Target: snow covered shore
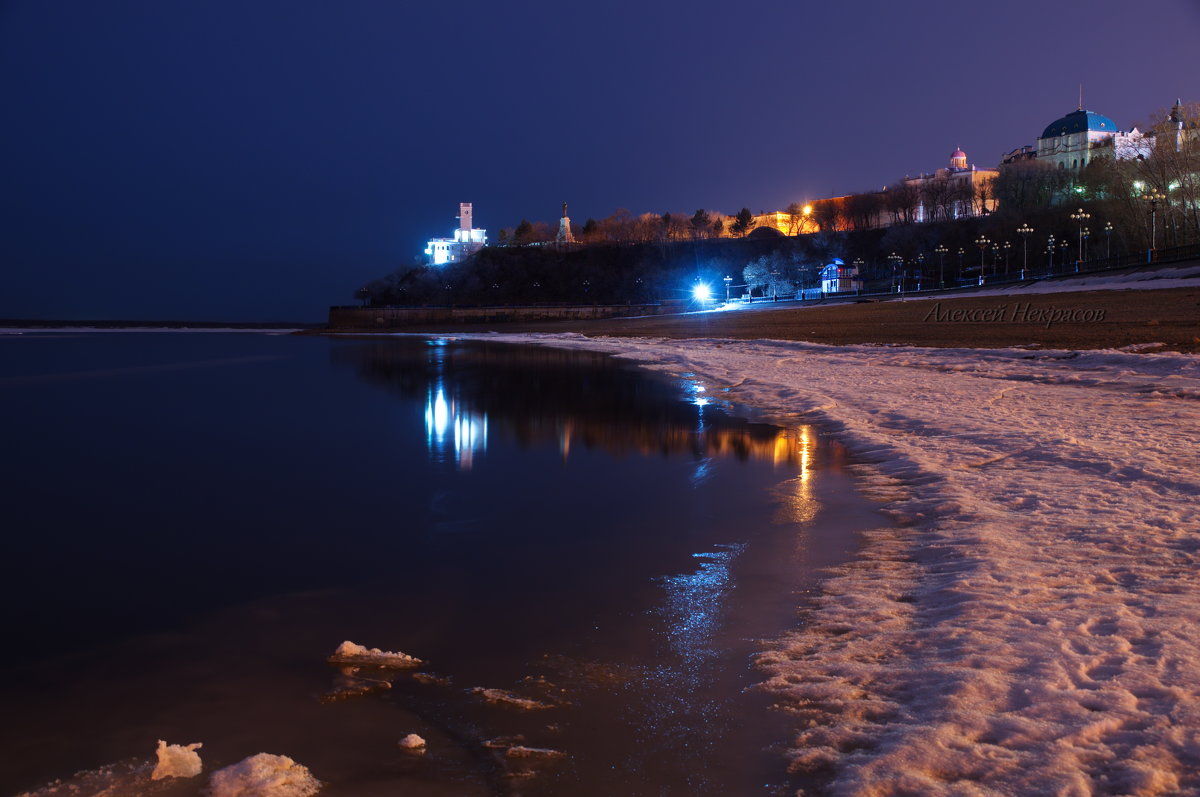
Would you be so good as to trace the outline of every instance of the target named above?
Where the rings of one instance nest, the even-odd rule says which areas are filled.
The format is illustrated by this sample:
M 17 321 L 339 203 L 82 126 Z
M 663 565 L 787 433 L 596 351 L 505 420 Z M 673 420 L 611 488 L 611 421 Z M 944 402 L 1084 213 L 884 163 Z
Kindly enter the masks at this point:
M 796 770 L 828 773 L 834 794 L 1200 794 L 1200 599 L 1196 569 L 1200 553 L 1200 357 L 1175 354 L 829 346 L 793 342 L 585 338 L 581 336 L 487 335 L 488 339 L 607 351 L 664 371 L 693 374 L 711 391 L 787 418 L 818 418 L 837 427 L 862 460 L 861 483 L 897 522 L 869 533 L 862 555 L 833 573 L 819 602 L 801 627 L 760 656 L 766 687 L 797 720 L 790 760 Z

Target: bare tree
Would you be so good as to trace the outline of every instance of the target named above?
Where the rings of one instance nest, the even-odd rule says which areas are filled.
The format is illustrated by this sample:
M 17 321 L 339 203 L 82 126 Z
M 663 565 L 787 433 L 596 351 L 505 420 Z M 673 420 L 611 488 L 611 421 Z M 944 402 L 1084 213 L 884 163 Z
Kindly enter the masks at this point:
M 906 180 L 902 180 L 886 189 L 884 193 L 884 206 L 891 216 L 893 224 L 912 223 L 916 220 L 917 209 L 921 201 L 921 192 L 917 185 Z

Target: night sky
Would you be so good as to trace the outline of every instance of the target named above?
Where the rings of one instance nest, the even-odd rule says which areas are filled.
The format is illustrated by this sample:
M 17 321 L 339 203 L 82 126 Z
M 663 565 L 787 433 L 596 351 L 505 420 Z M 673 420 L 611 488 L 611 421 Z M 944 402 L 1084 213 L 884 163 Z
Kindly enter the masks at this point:
M 1200 100 L 1200 1 L 967 2 L 626 2 L 417 3 L 398 0 L 0 0 L 0 85 L 4 107 L 0 317 L 320 321 L 328 304 L 349 303 L 360 284 L 414 261 L 428 237 L 451 234 L 459 201 L 474 202 L 476 225 L 495 233 L 524 219 L 554 221 L 565 199 L 577 224 L 624 206 L 634 212 L 776 210 L 791 202 L 875 188 L 944 165 L 957 145 L 979 166 L 994 166 L 1006 151 L 1034 141 L 1045 125 L 1076 107 L 1080 81 L 1086 106 L 1128 128 L 1177 99 Z

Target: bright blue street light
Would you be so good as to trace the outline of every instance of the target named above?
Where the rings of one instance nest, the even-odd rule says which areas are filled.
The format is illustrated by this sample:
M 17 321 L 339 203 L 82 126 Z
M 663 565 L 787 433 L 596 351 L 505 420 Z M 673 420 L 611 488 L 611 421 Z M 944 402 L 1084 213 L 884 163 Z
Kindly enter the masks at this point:
M 710 301 L 712 297 L 711 289 L 710 286 L 704 283 L 696 283 L 692 290 L 694 298 L 701 303 L 706 303 Z

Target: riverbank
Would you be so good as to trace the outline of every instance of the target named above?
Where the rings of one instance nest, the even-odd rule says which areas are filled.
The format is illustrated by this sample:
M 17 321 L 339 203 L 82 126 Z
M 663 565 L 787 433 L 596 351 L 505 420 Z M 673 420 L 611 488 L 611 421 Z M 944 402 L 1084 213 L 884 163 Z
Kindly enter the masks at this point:
M 886 344 L 940 347 L 990 348 L 1019 346 L 1079 350 L 1133 347 L 1184 352 L 1200 352 L 1200 264 L 1186 264 L 1174 267 L 1032 282 L 973 292 L 853 302 L 729 305 L 730 309 L 636 318 L 538 322 L 497 319 L 484 324 L 428 323 L 410 330 L 425 332 L 580 333 L 588 336 L 797 340 L 827 344 Z
M 793 769 L 828 777 L 832 792 L 851 794 L 953 794 L 982 789 L 1002 793 L 1156 794 L 1200 789 L 1200 645 L 1193 632 L 1200 618 L 1194 575 L 1200 556 L 1194 534 L 1200 527 L 1200 470 L 1193 444 L 1200 435 L 1200 364 L 1191 355 L 1051 350 L 833 346 L 777 341 L 635 339 L 505 335 L 493 339 L 597 350 L 635 359 L 654 369 L 690 374 L 722 397 L 756 406 L 782 418 L 817 418 L 838 428 L 854 454 L 872 463 L 859 469 L 861 485 L 898 524 L 872 531 L 861 557 L 832 571 L 819 602 L 793 633 L 775 642 L 758 658 L 768 690 L 796 727 L 789 758 Z

